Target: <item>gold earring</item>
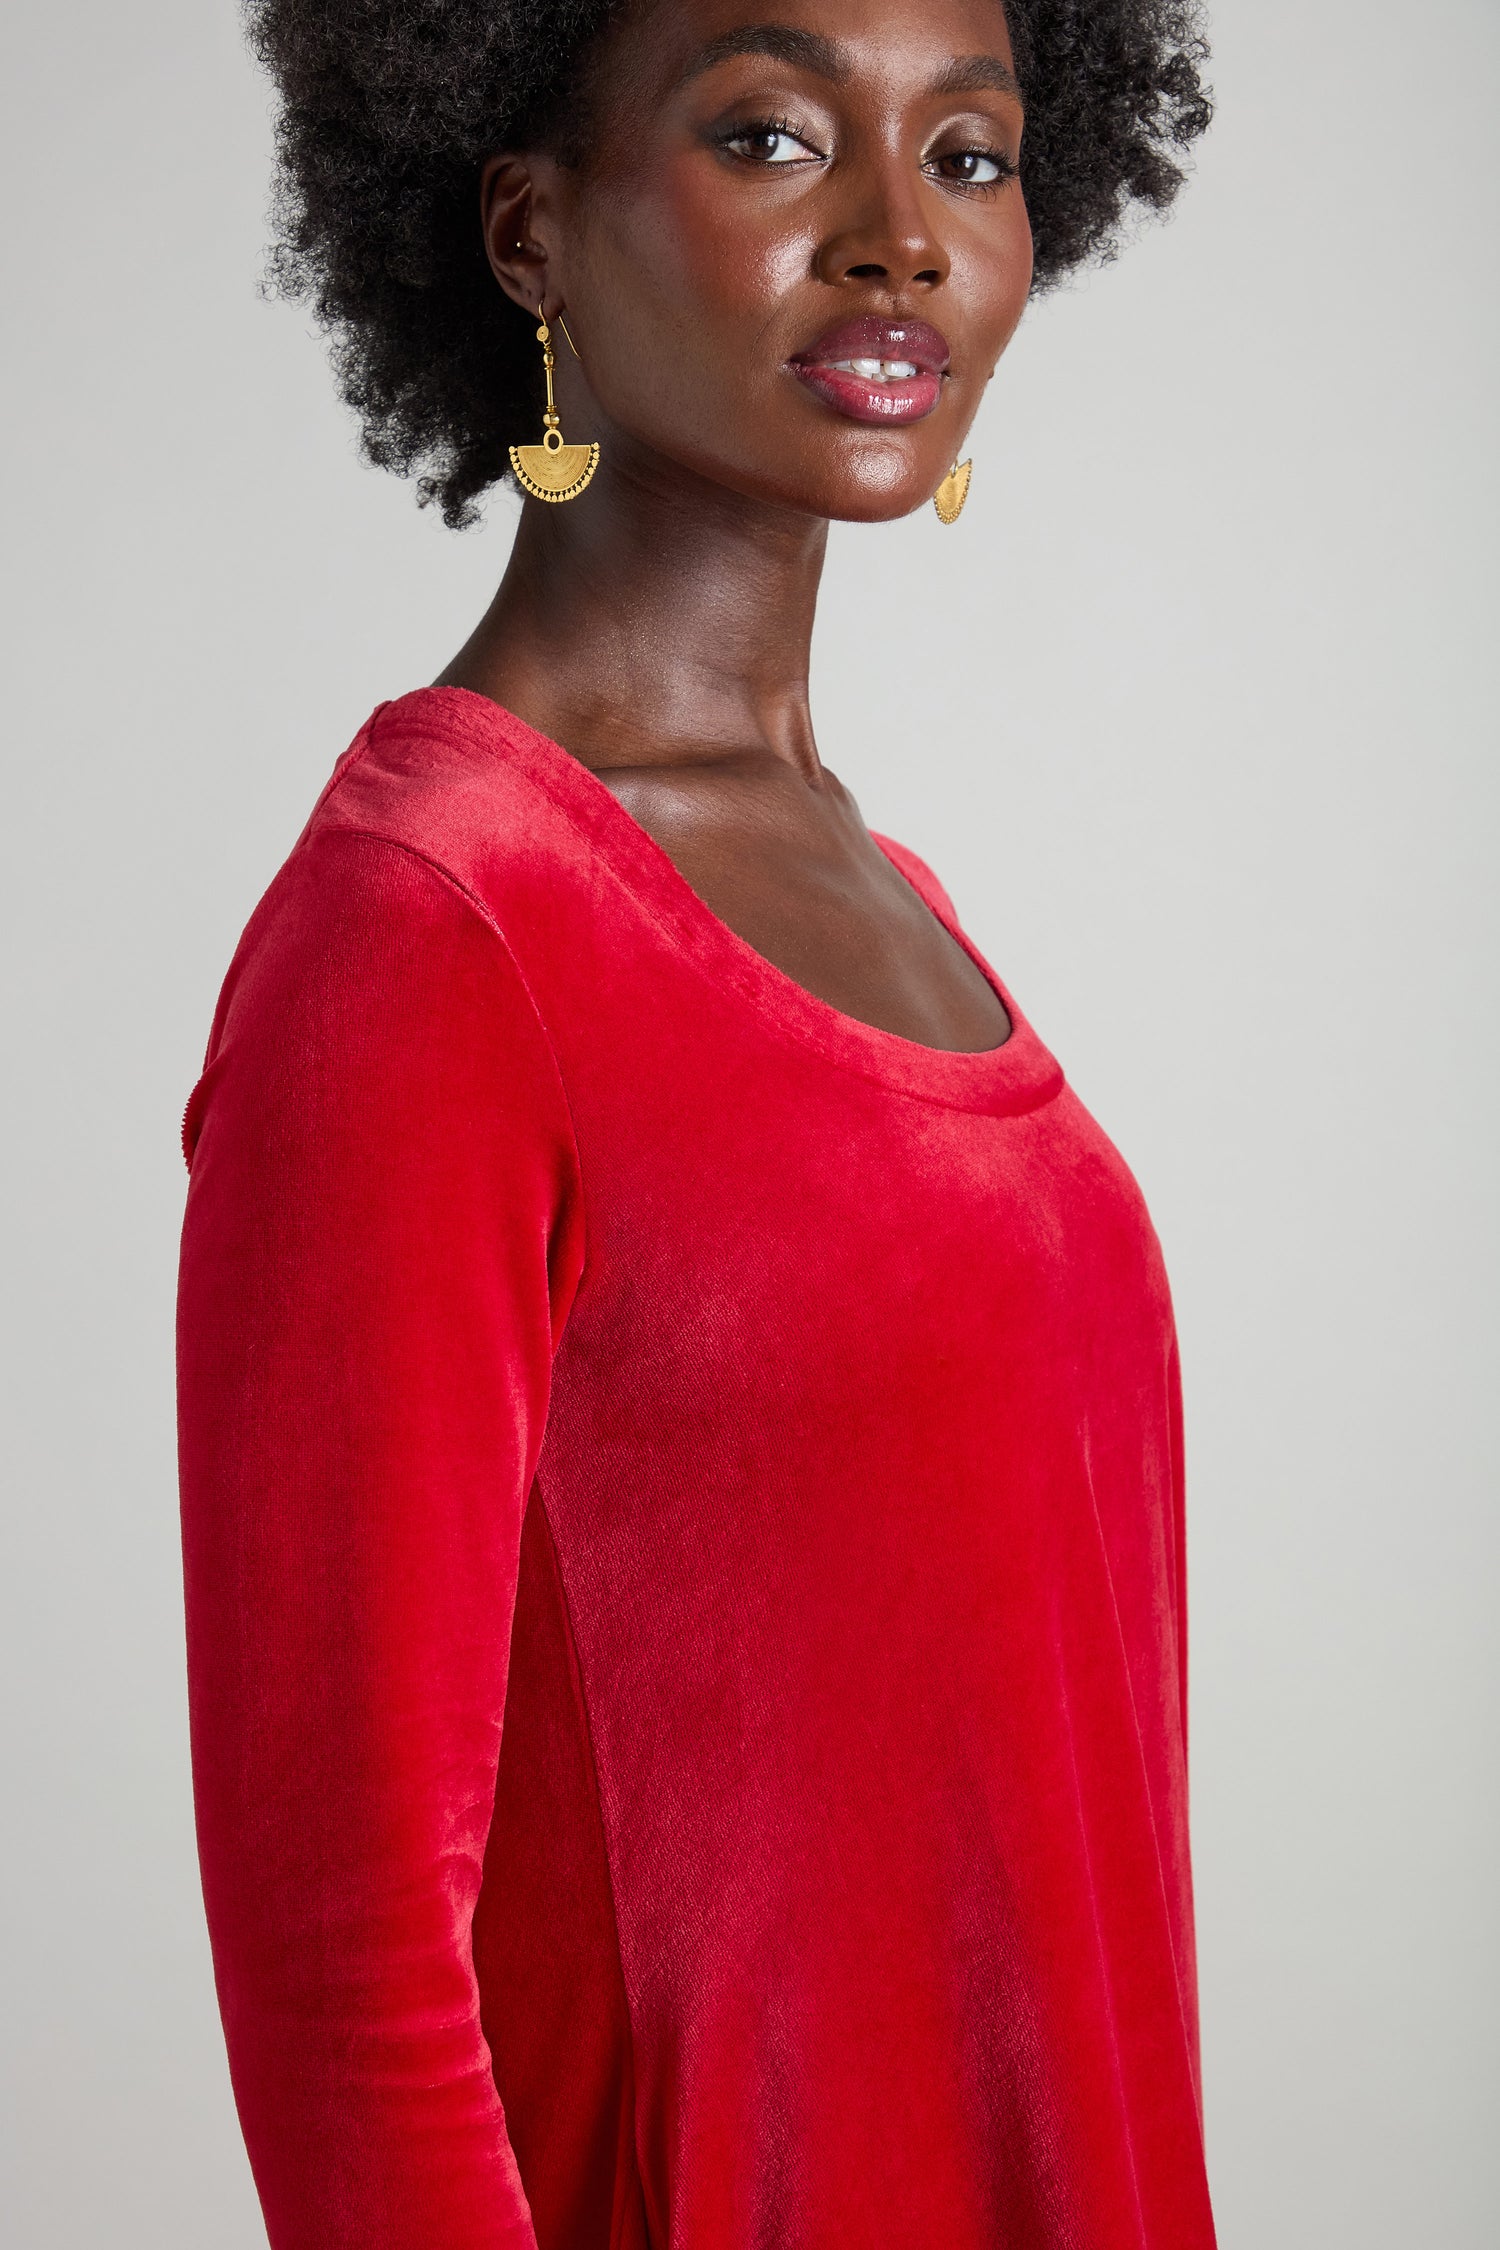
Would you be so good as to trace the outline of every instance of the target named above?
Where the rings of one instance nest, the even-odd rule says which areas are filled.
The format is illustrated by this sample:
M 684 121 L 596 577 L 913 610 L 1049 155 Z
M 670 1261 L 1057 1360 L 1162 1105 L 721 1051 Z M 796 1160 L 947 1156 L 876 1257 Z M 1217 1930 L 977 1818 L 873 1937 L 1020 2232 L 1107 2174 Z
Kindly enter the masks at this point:
M 566 443 L 562 437 L 553 394 L 554 357 L 543 304 L 539 305 L 538 341 L 542 344 L 546 389 L 543 441 L 537 445 L 509 447 L 509 456 L 515 476 L 525 492 L 548 504 L 570 501 L 582 493 L 593 476 L 600 457 L 599 443 Z M 569 335 L 570 348 L 578 355 Z
M 972 460 L 954 466 L 940 484 L 934 497 L 934 506 L 941 521 L 948 526 L 956 522 L 964 507 L 968 493 L 972 469 Z

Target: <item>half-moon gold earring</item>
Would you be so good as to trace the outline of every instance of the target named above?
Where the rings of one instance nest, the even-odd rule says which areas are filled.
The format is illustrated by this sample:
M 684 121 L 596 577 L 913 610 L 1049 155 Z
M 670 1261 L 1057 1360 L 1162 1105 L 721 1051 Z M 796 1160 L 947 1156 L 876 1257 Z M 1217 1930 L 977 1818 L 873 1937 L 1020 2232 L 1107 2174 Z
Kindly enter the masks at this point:
M 964 507 L 968 493 L 972 470 L 972 460 L 954 466 L 940 484 L 934 496 L 934 505 L 939 518 L 945 524 L 950 525 L 956 522 Z
M 578 497 L 591 481 L 600 457 L 599 443 L 566 443 L 562 437 L 553 395 L 554 356 L 543 304 L 539 306 L 538 340 L 542 345 L 547 398 L 541 444 L 509 447 L 510 462 L 522 490 L 541 501 L 558 504 Z

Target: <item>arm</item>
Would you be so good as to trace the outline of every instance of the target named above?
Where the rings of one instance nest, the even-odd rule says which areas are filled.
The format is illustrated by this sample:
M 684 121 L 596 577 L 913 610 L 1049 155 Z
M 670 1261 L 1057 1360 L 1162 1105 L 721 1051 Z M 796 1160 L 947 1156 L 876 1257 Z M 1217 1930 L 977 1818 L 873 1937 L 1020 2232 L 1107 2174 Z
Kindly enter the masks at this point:
M 481 2030 L 469 1935 L 494 1797 L 520 1527 L 545 1418 L 553 1348 L 583 1255 L 575 1152 L 551 1050 L 501 937 L 451 884 L 398 845 L 325 831 L 295 853 L 246 934 L 187 1123 L 193 1153 L 178 1302 L 181 1471 L 194 1784 L 205 1897 L 236 2100 L 275 2250 L 534 2250 L 535 2239 Z

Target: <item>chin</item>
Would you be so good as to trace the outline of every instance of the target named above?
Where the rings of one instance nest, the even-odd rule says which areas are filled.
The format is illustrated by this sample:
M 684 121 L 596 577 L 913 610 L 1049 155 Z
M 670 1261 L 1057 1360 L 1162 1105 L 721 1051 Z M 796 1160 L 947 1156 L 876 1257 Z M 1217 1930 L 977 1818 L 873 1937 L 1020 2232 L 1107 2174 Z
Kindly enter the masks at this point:
M 883 523 L 906 517 L 929 503 L 952 463 L 950 458 L 914 457 L 914 448 L 895 445 L 887 441 L 849 447 L 824 446 L 774 458 L 717 459 L 705 456 L 666 455 L 681 467 L 748 500 L 811 517 L 856 523 Z
M 927 481 L 905 480 L 897 487 L 847 489 L 829 505 L 819 510 L 833 520 L 860 523 L 885 523 L 909 516 L 929 503 L 946 473 L 946 468 Z
M 908 461 L 898 464 L 882 464 L 882 474 L 868 474 L 868 464 L 862 464 L 860 472 L 819 479 L 816 496 L 808 496 L 810 509 L 833 520 L 860 523 L 884 523 L 906 517 L 930 502 L 950 464 L 945 460 L 941 466 L 915 465 Z
M 929 503 L 952 463 L 946 456 L 939 462 L 913 459 L 909 450 L 874 446 L 860 449 L 852 460 L 830 450 L 831 457 L 782 465 L 781 474 L 766 470 L 735 473 L 721 479 L 748 496 L 791 508 L 801 514 L 854 523 L 883 523 L 906 517 Z
M 816 478 L 820 489 L 818 511 L 837 521 L 882 523 L 906 517 L 929 502 L 952 462 L 934 454 L 929 431 L 924 442 L 900 441 L 890 432 L 831 448 L 825 471 Z

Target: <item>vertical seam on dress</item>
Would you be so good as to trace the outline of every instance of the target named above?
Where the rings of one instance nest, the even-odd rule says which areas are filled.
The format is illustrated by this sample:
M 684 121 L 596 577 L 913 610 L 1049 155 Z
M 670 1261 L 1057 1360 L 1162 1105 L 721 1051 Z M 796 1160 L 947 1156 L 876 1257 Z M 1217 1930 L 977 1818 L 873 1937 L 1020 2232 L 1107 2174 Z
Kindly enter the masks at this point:
M 599 1784 L 594 1735 L 566 1583 L 539 1470 L 533 1475 L 533 1492 L 541 1513 L 561 1603 L 569 1653 L 570 1671 L 583 1723 L 584 1739 L 616 1943 L 616 1954 L 629 2048 L 630 2101 L 634 2165 L 652 2241 L 664 2250 L 669 2239 L 654 2200 L 641 2154 L 635 2028 L 628 1981 L 625 1974 L 615 1879 Z M 617 2201 L 611 2224 L 610 2250 L 617 2250 L 623 2225 L 624 2205 Z

